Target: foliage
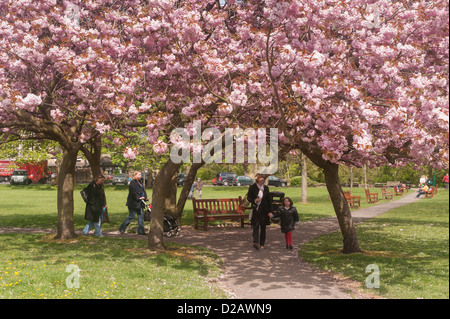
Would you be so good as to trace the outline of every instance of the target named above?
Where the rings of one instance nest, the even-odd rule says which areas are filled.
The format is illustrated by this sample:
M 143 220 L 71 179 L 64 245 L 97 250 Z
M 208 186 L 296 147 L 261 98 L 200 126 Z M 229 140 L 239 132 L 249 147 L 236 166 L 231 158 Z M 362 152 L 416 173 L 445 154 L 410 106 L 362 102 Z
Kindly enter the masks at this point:
M 57 144 L 52 141 L 43 141 L 21 140 L 13 141 L 3 144 L 0 143 L 0 159 L 13 159 L 17 162 L 38 162 L 44 160 L 48 160 L 50 156 L 58 154 L 58 149 Z
M 302 184 L 302 177 L 300 176 L 295 176 L 291 178 L 290 183 L 291 186 L 301 186 Z M 307 179 L 307 186 L 309 187 L 313 187 L 317 185 L 317 182 L 314 181 L 308 178 Z

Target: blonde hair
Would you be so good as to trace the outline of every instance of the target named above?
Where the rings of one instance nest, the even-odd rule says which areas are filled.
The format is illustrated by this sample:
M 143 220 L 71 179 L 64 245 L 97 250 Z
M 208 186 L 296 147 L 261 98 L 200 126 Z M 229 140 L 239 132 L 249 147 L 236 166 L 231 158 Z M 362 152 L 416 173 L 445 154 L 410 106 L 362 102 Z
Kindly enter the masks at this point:
M 140 171 L 134 171 L 133 175 L 133 179 L 135 179 L 138 174 L 142 174 L 141 173 Z

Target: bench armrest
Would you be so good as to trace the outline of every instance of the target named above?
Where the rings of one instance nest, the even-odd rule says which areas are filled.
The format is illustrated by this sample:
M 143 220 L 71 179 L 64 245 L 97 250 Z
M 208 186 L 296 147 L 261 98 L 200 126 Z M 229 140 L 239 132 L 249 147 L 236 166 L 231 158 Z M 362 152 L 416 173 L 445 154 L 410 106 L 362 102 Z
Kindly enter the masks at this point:
M 208 214 L 208 210 L 206 209 L 197 209 L 195 210 L 194 211 L 194 215 L 197 216 L 199 214 L 203 214 L 201 215 L 206 216 Z

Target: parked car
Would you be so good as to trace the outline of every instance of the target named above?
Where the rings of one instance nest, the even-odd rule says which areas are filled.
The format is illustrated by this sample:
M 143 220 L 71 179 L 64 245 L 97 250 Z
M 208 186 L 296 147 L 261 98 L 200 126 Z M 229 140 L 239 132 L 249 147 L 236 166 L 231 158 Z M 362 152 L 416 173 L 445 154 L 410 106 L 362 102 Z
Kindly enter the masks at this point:
M 215 185 L 221 185 L 226 186 L 233 185 L 234 182 L 237 176 L 236 174 L 229 172 L 220 172 L 216 174 L 216 175 L 212 180 L 212 184 Z
M 186 174 L 182 173 L 178 173 L 177 180 L 177 186 L 183 186 L 186 178 Z
M 278 177 L 273 176 L 269 176 L 268 185 L 270 186 L 281 187 L 285 187 L 287 186 L 287 182 L 278 178 Z
M 27 170 L 23 169 L 16 169 L 18 170 L 14 170 L 12 174 L 10 179 L 10 183 L 11 185 L 18 184 L 22 184 L 26 185 L 27 184 L 31 184 L 32 181 L 28 174 Z
M 116 174 L 112 179 L 112 184 L 114 185 L 119 184 L 128 185 L 129 181 L 129 177 L 128 174 Z
M 243 186 L 252 185 L 254 183 L 254 179 L 250 178 L 252 177 L 244 176 L 237 176 L 233 183 L 233 185 L 238 186 Z

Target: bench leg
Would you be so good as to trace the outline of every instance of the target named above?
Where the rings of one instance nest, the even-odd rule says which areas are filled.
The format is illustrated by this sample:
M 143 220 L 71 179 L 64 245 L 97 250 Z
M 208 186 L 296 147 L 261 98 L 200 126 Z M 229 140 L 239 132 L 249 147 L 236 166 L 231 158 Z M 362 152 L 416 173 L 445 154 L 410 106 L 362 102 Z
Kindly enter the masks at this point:
M 205 217 L 204 222 L 204 231 L 207 231 L 208 223 L 208 221 Z
M 197 231 L 198 227 L 198 220 L 196 217 L 194 220 L 194 229 L 196 229 Z
M 244 218 L 242 218 L 241 221 L 241 228 L 244 228 Z

